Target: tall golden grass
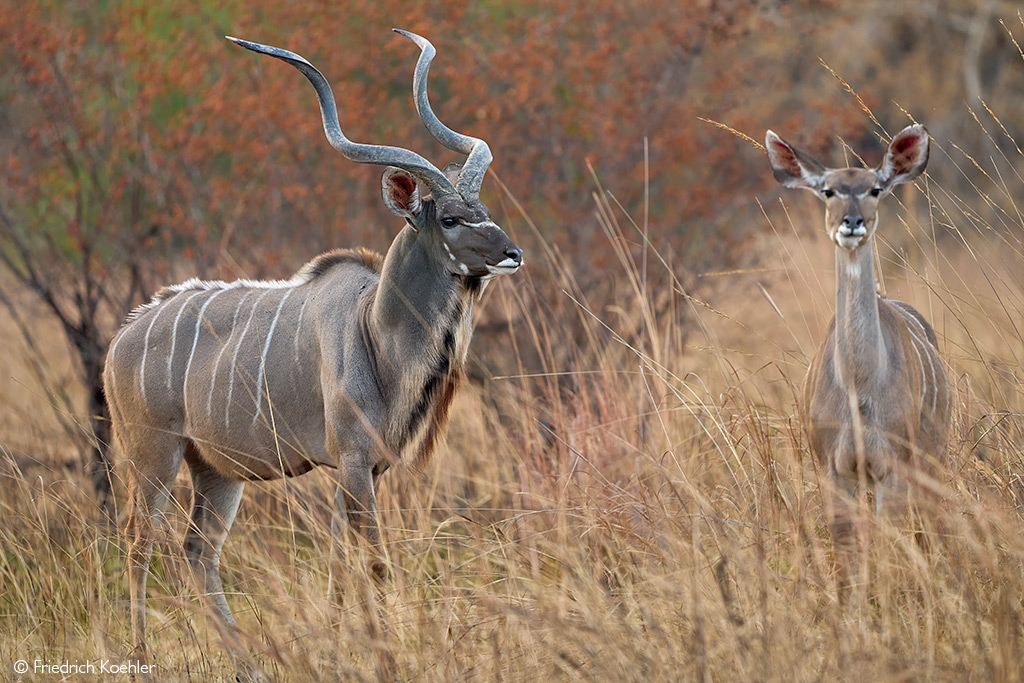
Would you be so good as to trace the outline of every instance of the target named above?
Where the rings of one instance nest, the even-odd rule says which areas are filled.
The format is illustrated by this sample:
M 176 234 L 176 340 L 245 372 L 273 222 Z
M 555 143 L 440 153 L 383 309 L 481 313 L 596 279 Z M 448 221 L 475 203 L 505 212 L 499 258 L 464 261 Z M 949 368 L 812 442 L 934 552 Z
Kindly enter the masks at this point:
M 976 180 L 977 193 L 958 197 L 928 178 L 884 203 L 878 253 L 887 295 L 911 302 L 934 323 L 958 393 L 949 457 L 942 474 L 943 501 L 925 512 L 927 543 L 919 544 L 904 518 L 866 514 L 860 521 L 871 542 L 860 546 L 850 594 L 837 587 L 816 465 L 809 457 L 794 403 L 811 354 L 822 338 L 833 308 L 833 250 L 819 228 L 822 208 L 808 196 L 789 196 L 761 207 L 767 235 L 751 248 L 749 270 L 692 274 L 660 249 L 656 227 L 645 224 L 642 206 L 627 212 L 595 178 L 595 208 L 619 267 L 613 288 L 581 292 L 571 268 L 526 216 L 507 225 L 510 235 L 533 234 L 541 245 L 529 270 L 494 287 L 485 305 L 491 320 L 507 315 L 517 334 L 481 334 L 473 347 L 501 369 L 464 389 L 457 399 L 446 444 L 422 471 L 402 467 L 385 477 L 379 503 L 392 577 L 380 594 L 383 635 L 362 560 L 351 555 L 344 605 L 335 612 L 327 602 L 332 473 L 322 470 L 293 480 L 250 485 L 223 554 L 223 576 L 249 648 L 268 676 L 282 680 L 371 679 L 376 652 L 391 652 L 402 680 L 572 681 L 1021 679 L 1024 675 L 1024 547 L 1021 474 L 1024 295 L 1024 178 L 1024 156 L 989 112 L 979 112 L 979 125 L 1006 158 L 974 158 L 952 145 L 933 148 L 931 165 L 948 164 Z M 14 678 L 13 662 L 126 661 L 130 647 L 122 541 L 96 508 L 87 479 L 76 470 L 74 441 L 56 429 L 44 388 L 30 384 L 13 351 L 0 383 L 0 678 Z M 191 581 L 180 546 L 191 498 L 183 472 L 150 580 L 150 645 L 160 680 L 230 679 L 234 673 Z M 48 371 L 54 382 L 67 382 L 71 372 L 55 348 Z M 19 348 L 11 330 L 0 330 L 9 349 Z M 25 680 L 52 679 L 30 671 Z

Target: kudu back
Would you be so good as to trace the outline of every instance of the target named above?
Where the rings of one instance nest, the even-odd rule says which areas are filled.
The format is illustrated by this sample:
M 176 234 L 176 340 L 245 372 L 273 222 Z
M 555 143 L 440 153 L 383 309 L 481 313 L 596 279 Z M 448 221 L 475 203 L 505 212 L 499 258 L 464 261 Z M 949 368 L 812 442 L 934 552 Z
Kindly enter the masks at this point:
M 325 77 L 303 58 L 289 51 L 231 38 L 240 46 L 281 59 L 300 70 L 315 87 L 328 141 L 349 160 L 386 166 L 382 181 L 384 203 L 406 222 L 384 257 L 362 249 L 332 251 L 316 257 L 288 280 L 219 282 L 194 279 L 162 290 L 148 303 L 132 311 L 109 347 L 104 378 L 117 443 L 127 464 L 131 506 L 128 528 L 132 628 L 137 652 L 145 653 L 145 592 L 154 528 L 168 501 L 169 491 L 183 459 L 191 471 L 195 503 L 185 541 L 186 555 L 217 612 L 226 637 L 234 634 L 234 621 L 225 600 L 218 569 L 221 548 L 234 520 L 245 482 L 299 475 L 321 465 L 337 468 L 335 539 L 346 525 L 375 546 L 380 542 L 374 495 L 378 479 L 396 457 L 426 458 L 441 432 L 462 371 L 471 334 L 473 306 L 490 280 L 522 266 L 522 252 L 492 220 L 478 193 L 492 154 L 485 142 L 449 130 L 432 114 L 425 86 L 434 48 L 420 36 L 401 31 L 422 49 L 412 84 L 420 120 L 441 144 L 468 157 L 463 166 L 441 171 L 417 153 L 399 148 L 350 142 L 340 128 L 334 99 Z
M 911 182 L 923 172 L 928 161 L 930 140 L 925 128 L 914 124 L 897 134 L 888 146 L 882 165 L 875 169 L 853 168 L 830 169 L 768 130 L 765 143 L 776 179 L 786 186 L 810 190 L 826 203 L 826 228 L 835 248 L 836 280 L 836 311 L 826 338 L 811 363 L 805 383 L 801 411 L 805 420 L 811 449 L 832 480 L 851 500 L 861 481 L 874 488 L 878 506 L 893 493 L 907 490 L 913 479 L 934 471 L 930 464 L 945 459 L 952 398 L 934 330 L 921 313 L 905 302 L 890 300 L 876 291 L 873 242 L 878 220 L 878 203 L 899 184 Z M 838 535 L 849 535 L 847 520 L 834 521 Z

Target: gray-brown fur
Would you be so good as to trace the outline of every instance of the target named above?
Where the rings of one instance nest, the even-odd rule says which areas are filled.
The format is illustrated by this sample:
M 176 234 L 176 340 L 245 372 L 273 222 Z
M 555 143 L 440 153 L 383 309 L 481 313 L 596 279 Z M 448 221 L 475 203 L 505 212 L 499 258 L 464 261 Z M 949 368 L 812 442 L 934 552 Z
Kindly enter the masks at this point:
M 405 150 L 348 143 L 333 117 L 324 114 L 325 129 L 333 145 L 355 161 L 399 164 L 386 168 L 381 185 L 386 206 L 407 222 L 383 258 L 365 249 L 332 251 L 313 259 L 288 280 L 227 282 L 192 280 L 160 290 L 150 302 L 133 310 L 109 347 L 104 378 L 117 442 L 127 462 L 132 503 L 129 524 L 129 561 L 133 633 L 138 651 L 145 650 L 145 586 L 154 525 L 167 502 L 168 492 L 183 459 L 192 471 L 195 497 L 192 523 L 185 542 L 188 558 L 221 619 L 229 645 L 234 637 L 233 620 L 222 591 L 218 569 L 220 550 L 231 526 L 246 481 L 299 475 L 321 465 L 337 468 L 335 535 L 346 527 L 378 547 L 375 494 L 378 479 L 396 458 L 427 459 L 441 431 L 462 373 L 472 329 L 473 307 L 490 279 L 519 269 L 523 254 L 496 224 L 477 196 L 479 177 L 461 184 L 457 168 L 447 177 L 419 156 Z M 315 85 L 323 112 L 334 105 L 325 79 L 300 56 L 239 40 L 246 47 L 298 64 Z M 491 159 L 484 143 L 449 131 L 469 151 L 475 174 L 481 174 Z M 414 36 L 423 51 L 417 73 L 425 79 L 426 42 Z M 424 117 L 429 131 L 442 124 Z M 416 83 L 425 99 L 425 80 Z
M 927 470 L 930 461 L 945 459 L 952 397 L 934 331 L 922 315 L 908 304 L 877 295 L 874 273 L 873 237 L 877 226 L 877 203 L 897 184 L 913 181 L 924 169 L 928 159 L 929 136 L 922 126 L 910 126 L 899 133 L 889 145 L 884 163 L 877 169 L 829 169 L 769 131 L 765 142 L 776 178 L 786 186 L 811 190 L 826 202 L 826 228 L 836 247 L 836 313 L 825 340 L 811 364 L 804 389 L 802 410 L 808 431 L 811 449 L 835 483 L 852 495 L 861 478 L 873 485 L 880 500 L 884 490 L 902 490 L 913 471 Z
M 273 282 L 199 282 L 161 290 L 141 312 L 133 315 L 112 342 L 106 377 L 108 393 L 118 412 L 134 416 L 132 428 L 170 431 L 194 441 L 199 452 L 221 472 L 242 479 L 268 479 L 307 471 L 312 465 L 334 464 L 324 447 L 323 364 L 339 370 L 339 380 L 373 425 L 380 423 L 379 433 L 387 453 L 401 455 L 417 444 L 417 432 L 439 418 L 441 389 L 460 375 L 470 331 L 472 304 L 482 287 L 478 278 L 444 273 L 429 284 L 429 263 L 414 260 L 407 268 L 422 270 L 419 287 L 401 287 L 391 303 L 401 312 L 408 297 L 424 320 L 415 320 L 403 330 L 405 344 L 375 339 L 384 334 L 373 317 L 387 318 L 391 313 L 376 304 L 381 274 L 374 267 L 384 263 L 369 252 L 336 251 L 311 260 L 293 279 Z M 395 242 L 415 241 L 417 233 L 407 227 Z M 339 313 L 355 314 L 351 325 L 338 325 Z M 417 449 L 413 455 L 421 460 L 430 454 Z M 236 444 L 247 444 L 243 453 Z

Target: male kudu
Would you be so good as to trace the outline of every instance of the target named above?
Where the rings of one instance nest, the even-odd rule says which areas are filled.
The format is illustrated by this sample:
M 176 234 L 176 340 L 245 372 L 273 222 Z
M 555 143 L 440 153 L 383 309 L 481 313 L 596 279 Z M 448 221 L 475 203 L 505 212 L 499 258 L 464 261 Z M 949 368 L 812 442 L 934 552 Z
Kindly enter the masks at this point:
M 830 479 L 849 495 L 833 505 L 833 529 L 837 540 L 846 540 L 850 533 L 848 504 L 862 481 L 874 487 L 877 507 L 894 492 L 905 489 L 928 462 L 946 456 L 951 399 L 946 373 L 937 350 L 937 340 L 931 325 L 909 304 L 884 298 L 875 288 L 873 239 L 877 226 L 878 202 L 898 184 L 911 182 L 924 171 L 929 155 L 929 135 L 923 126 L 911 125 L 896 135 L 888 146 L 883 164 L 877 169 L 847 168 L 831 170 L 768 130 L 765 142 L 775 177 L 785 186 L 810 190 L 826 202 L 826 230 L 836 246 L 836 313 L 826 338 L 810 366 L 804 387 L 802 411 L 809 435 L 811 450 L 827 469 Z
M 421 48 L 413 83 L 416 108 L 427 130 L 445 147 L 469 156 L 463 166 L 441 171 L 420 155 L 401 148 L 353 143 L 341 132 L 331 88 L 321 73 L 302 57 L 284 50 L 232 38 L 240 46 L 281 59 L 299 70 L 314 84 L 328 141 L 349 160 L 387 166 L 382 180 L 384 204 L 407 222 L 383 258 L 366 250 L 339 250 L 318 256 L 287 281 L 189 281 L 163 289 L 148 303 L 133 311 L 110 345 L 104 377 L 116 438 L 127 464 L 131 499 L 128 554 L 133 638 L 139 653 L 145 653 L 146 585 L 155 522 L 159 521 L 182 460 L 190 467 L 194 490 L 194 508 L 185 541 L 186 554 L 229 635 L 235 630 L 219 576 L 219 555 L 238 508 L 245 481 L 295 476 L 321 465 L 337 468 L 335 539 L 346 524 L 375 547 L 381 542 L 375 514 L 375 489 L 379 478 L 396 456 L 427 457 L 442 429 L 463 368 L 472 329 L 472 308 L 490 279 L 519 269 L 523 252 L 511 242 L 479 199 L 480 186 L 492 157 L 486 142 L 451 131 L 432 112 L 425 87 L 434 47 L 420 36 L 401 31 Z

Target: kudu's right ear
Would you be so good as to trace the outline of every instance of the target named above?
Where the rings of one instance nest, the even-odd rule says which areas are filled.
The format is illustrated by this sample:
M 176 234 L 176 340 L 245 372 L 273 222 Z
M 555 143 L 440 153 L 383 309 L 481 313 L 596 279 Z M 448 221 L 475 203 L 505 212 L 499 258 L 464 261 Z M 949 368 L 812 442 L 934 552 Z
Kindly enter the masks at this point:
M 765 144 L 775 178 L 786 187 L 793 188 L 801 188 L 816 191 L 821 188 L 823 178 L 827 170 L 820 162 L 794 148 L 772 131 L 767 130 Z
M 451 162 L 442 169 L 443 174 L 454 184 L 457 184 L 461 174 L 462 168 L 462 164 Z
M 403 218 L 413 218 L 417 216 L 422 208 L 422 202 L 419 191 L 417 178 L 406 171 L 395 167 L 387 167 L 382 178 L 382 193 L 385 204 L 392 213 Z

